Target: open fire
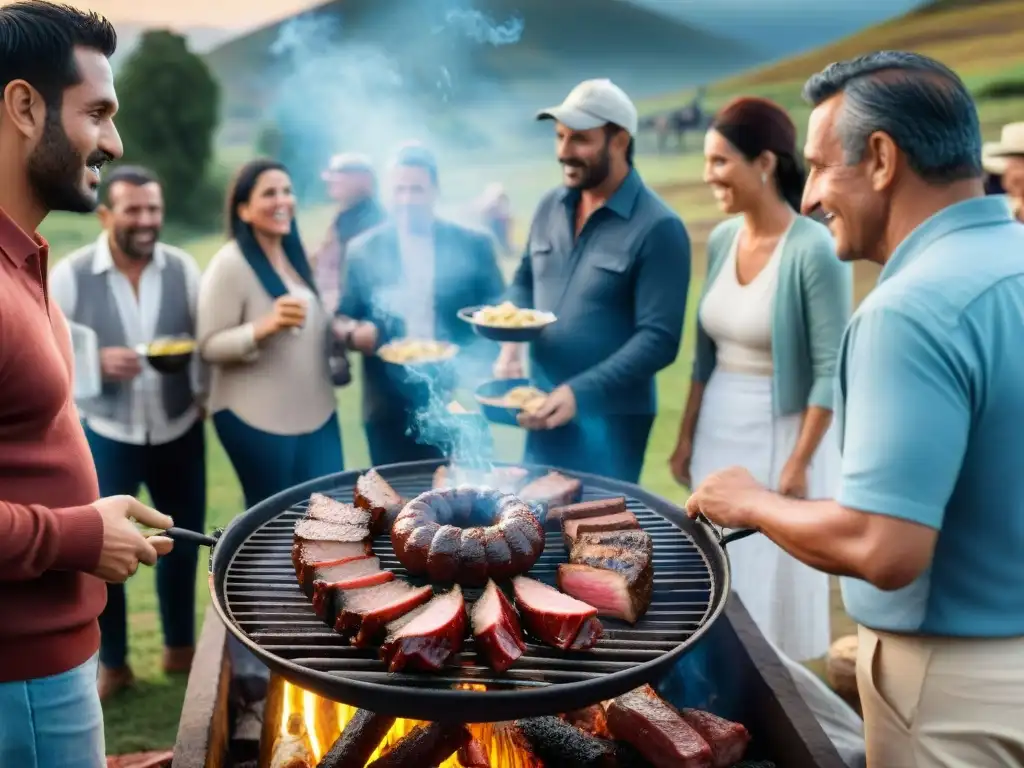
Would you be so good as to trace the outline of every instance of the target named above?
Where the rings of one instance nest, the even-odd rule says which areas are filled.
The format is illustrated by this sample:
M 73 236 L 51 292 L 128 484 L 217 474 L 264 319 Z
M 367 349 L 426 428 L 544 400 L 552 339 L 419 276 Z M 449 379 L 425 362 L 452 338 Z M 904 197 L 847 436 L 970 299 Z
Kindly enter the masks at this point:
M 279 701 L 280 713 L 277 717 L 267 716 L 266 722 L 273 732 L 263 741 L 274 745 L 260 768 L 315 768 L 359 710 L 353 707 L 331 701 L 274 676 L 280 693 L 270 699 Z M 485 723 L 466 725 L 474 739 L 483 749 L 489 765 L 495 768 L 539 768 L 539 762 L 516 746 L 500 725 Z M 398 718 L 367 761 L 368 765 L 394 748 L 397 743 L 417 727 L 428 725 L 422 721 Z M 476 768 L 460 762 L 457 754 L 438 764 L 438 768 Z M 464 689 L 486 690 L 486 686 L 475 684 L 459 684 Z

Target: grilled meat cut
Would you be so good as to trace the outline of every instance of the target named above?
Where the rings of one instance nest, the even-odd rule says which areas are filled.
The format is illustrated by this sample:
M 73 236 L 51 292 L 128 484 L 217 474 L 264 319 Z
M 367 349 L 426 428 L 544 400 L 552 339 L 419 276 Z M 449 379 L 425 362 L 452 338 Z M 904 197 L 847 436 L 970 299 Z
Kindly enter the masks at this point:
M 743 758 L 750 740 L 750 734 L 742 724 L 727 720 L 705 711 L 694 709 L 683 709 L 681 713 L 684 720 L 702 736 L 711 748 L 713 756 L 713 768 L 728 768 Z
M 527 478 L 529 472 L 524 468 L 512 466 L 508 467 L 495 467 L 490 470 L 482 470 L 455 466 L 443 465 L 436 470 L 433 476 L 432 487 L 437 490 L 453 489 L 463 486 L 470 486 L 482 488 L 492 488 L 503 493 L 515 493 Z
M 389 627 L 388 637 L 380 649 L 381 658 L 387 663 L 389 672 L 397 672 L 407 668 L 428 671 L 439 671 L 452 656 L 460 652 L 466 632 L 466 608 L 461 588 L 457 584 L 450 592 L 433 597 L 423 610 L 412 620 L 405 622 L 398 628 Z
M 386 736 L 395 722 L 396 718 L 382 715 L 362 709 L 358 709 L 330 749 L 317 764 L 317 768 L 364 768 L 370 757 Z
M 351 504 L 347 504 L 320 493 L 312 493 L 307 507 L 306 518 L 339 525 L 348 525 L 369 528 L 371 521 L 371 514 L 367 510 L 361 509 Z
M 556 471 L 552 471 L 547 474 L 534 480 L 521 489 L 517 495 L 528 502 L 535 502 L 544 504 L 549 507 L 570 505 L 580 500 L 582 493 L 582 482 L 575 478 L 570 478 Z
M 566 549 L 571 550 L 577 536 L 584 533 L 639 529 L 639 523 L 633 513 L 629 511 L 625 511 L 593 518 L 564 520 L 562 529 Z
M 356 542 L 311 541 L 295 537 L 292 549 L 292 562 L 300 585 L 305 589 L 307 584 L 311 583 L 316 568 L 340 564 L 349 559 L 358 558 L 371 554 L 371 545 L 369 539 Z
M 512 742 L 520 749 L 529 754 L 544 765 L 562 768 L 618 768 L 615 745 L 611 742 L 588 734 L 556 716 L 545 716 L 516 720 L 510 727 Z
M 570 552 L 570 562 L 572 562 L 572 552 L 581 547 L 590 545 L 622 547 L 626 549 L 644 552 L 649 558 L 653 558 L 653 541 L 649 533 L 638 529 L 614 530 L 613 531 L 580 533 L 574 538 L 574 545 Z
M 369 538 L 369 526 L 333 523 L 307 517 L 299 520 L 296 524 L 294 534 L 296 538 L 315 541 L 352 542 L 358 542 Z
M 651 558 L 645 550 L 611 545 L 602 545 L 577 542 L 570 554 L 570 563 L 557 565 L 557 585 L 563 592 L 596 607 L 599 615 L 613 617 L 635 624 L 649 608 L 653 595 L 653 570 Z
M 461 768 L 490 768 L 491 764 L 488 755 L 487 751 L 483 744 L 477 739 L 473 739 L 458 749 L 457 758 Z
M 428 768 L 439 765 L 448 759 L 471 740 L 471 732 L 463 725 L 431 723 L 416 726 L 387 753 L 370 763 L 366 768 Z
M 657 768 L 713 768 L 713 750 L 703 737 L 687 723 L 676 709 L 662 699 L 648 684 L 612 700 L 607 708 L 607 720 L 609 729 L 613 736 L 629 743 Z
M 332 591 L 372 586 L 390 581 L 395 577 L 390 570 L 381 570 L 379 560 L 376 556 L 366 556 L 348 560 L 340 564 L 315 568 L 312 583 L 308 586 L 315 613 L 323 619 L 325 606 Z
M 368 512 L 371 516 L 371 531 L 374 536 L 389 532 L 390 528 L 404 504 L 404 500 L 380 474 L 373 468 L 358 477 L 354 489 L 354 502 L 356 506 Z
M 325 611 L 325 618 L 329 623 L 333 614 L 335 631 L 347 637 L 353 637 L 356 645 L 371 644 L 389 622 L 429 600 L 433 594 L 431 586 L 414 587 L 403 581 L 393 580 L 380 585 L 344 590 L 333 591 L 329 606 Z
M 490 580 L 480 597 L 473 606 L 471 614 L 472 629 L 477 650 L 489 666 L 500 673 L 506 671 L 526 650 L 518 615 L 515 609 L 494 581 Z
M 536 580 L 521 576 L 513 579 L 514 596 L 523 623 L 529 632 L 543 642 L 565 650 L 586 650 L 593 647 L 603 630 L 596 616 L 596 608 L 560 592 L 556 589 Z
M 546 524 L 550 527 L 557 529 L 562 525 L 564 521 L 575 519 L 587 519 L 627 511 L 625 497 L 614 497 L 588 501 L 562 506 L 553 506 L 548 510 Z

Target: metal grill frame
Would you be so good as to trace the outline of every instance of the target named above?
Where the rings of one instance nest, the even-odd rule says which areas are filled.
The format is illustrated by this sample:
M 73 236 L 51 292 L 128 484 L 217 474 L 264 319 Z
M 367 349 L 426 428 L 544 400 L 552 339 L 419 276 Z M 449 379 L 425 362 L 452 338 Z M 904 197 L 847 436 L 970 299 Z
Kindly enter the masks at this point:
M 330 699 L 383 714 L 419 720 L 447 720 L 463 722 L 493 722 L 572 711 L 618 696 L 646 683 L 657 683 L 723 613 L 730 586 L 728 559 L 722 541 L 708 525 L 690 520 L 678 506 L 633 484 L 582 473 L 559 470 L 583 481 L 583 500 L 622 496 L 654 541 L 654 597 L 650 609 L 636 625 L 601 617 L 606 632 L 593 651 L 565 652 L 526 639 L 529 649 L 505 674 L 497 674 L 474 656 L 472 636 L 468 638 L 456 665 L 438 673 L 388 673 L 375 648 L 357 649 L 347 645 L 313 613 L 311 603 L 299 589 L 290 558 L 293 523 L 303 514 L 311 492 L 320 492 L 349 503 L 360 469 L 322 477 L 272 496 L 233 520 L 219 538 L 210 558 L 210 586 L 214 608 L 230 633 L 274 671 L 296 685 Z M 375 468 L 406 499 L 413 490 L 428 491 L 434 471 L 447 460 L 430 460 Z M 557 564 L 568 560 L 560 533 L 548 530 L 543 554 L 528 575 L 554 586 Z M 386 535 L 373 540 L 374 553 L 381 558 L 381 566 L 414 583 L 427 582 L 406 576 Z M 697 601 L 658 599 L 695 591 L 703 596 Z M 557 468 L 522 464 L 535 477 Z M 483 683 L 487 691 L 456 689 L 458 683 Z M 469 609 L 481 590 L 463 587 Z

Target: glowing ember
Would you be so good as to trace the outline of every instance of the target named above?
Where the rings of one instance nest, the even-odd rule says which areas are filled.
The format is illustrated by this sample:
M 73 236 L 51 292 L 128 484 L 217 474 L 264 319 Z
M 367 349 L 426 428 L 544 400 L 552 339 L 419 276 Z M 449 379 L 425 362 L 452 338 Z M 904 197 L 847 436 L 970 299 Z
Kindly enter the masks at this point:
M 314 768 L 357 712 L 356 708 L 326 700 L 309 691 L 301 689 L 287 682 L 282 682 L 282 704 L 276 741 L 267 768 Z M 538 768 L 536 761 L 517 748 L 505 734 L 500 724 L 469 724 L 468 728 L 485 749 L 491 766 L 495 768 Z M 421 720 L 398 719 L 370 758 L 369 763 L 385 754 L 418 725 L 424 725 Z M 456 755 L 442 763 L 437 768 L 462 768 Z M 465 683 L 455 686 L 460 689 L 485 691 L 486 685 Z

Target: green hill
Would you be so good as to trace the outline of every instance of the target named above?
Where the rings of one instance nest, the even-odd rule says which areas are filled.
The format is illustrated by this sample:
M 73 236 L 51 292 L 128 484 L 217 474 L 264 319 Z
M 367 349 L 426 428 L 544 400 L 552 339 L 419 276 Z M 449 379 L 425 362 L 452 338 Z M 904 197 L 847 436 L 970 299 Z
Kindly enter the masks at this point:
M 282 69 L 274 48 L 302 22 L 304 30 L 315 30 L 317 47 L 336 51 L 361 47 L 382 66 L 393 66 L 401 76 L 429 91 L 442 68 L 453 84 L 452 100 L 473 101 L 482 97 L 529 93 L 530 99 L 561 97 L 568 88 L 583 78 L 608 76 L 638 95 L 651 94 L 718 77 L 756 63 L 760 56 L 738 42 L 719 38 L 621 0 L 478 0 L 467 14 L 479 13 L 469 24 L 451 24 L 451 7 L 443 8 L 438 1 L 414 2 L 407 0 L 334 0 L 299 16 L 263 28 L 220 45 L 205 56 L 223 87 L 228 119 L 260 118 L 280 83 Z M 520 39 L 512 44 L 474 43 L 472 39 L 489 37 L 482 18 L 498 23 L 518 19 L 522 22 Z M 324 67 L 322 78 L 345 77 L 347 73 Z M 375 64 L 361 60 L 346 67 L 366 69 Z

